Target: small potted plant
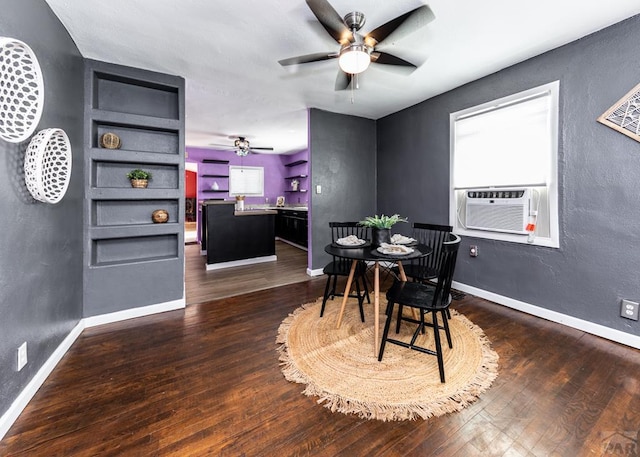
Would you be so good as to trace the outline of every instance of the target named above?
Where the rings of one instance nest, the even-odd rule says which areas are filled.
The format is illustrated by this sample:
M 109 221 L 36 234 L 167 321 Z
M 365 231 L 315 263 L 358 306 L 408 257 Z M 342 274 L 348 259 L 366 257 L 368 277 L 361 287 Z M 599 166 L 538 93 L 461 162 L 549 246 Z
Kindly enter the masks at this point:
M 130 179 L 132 187 L 137 188 L 146 188 L 148 184 L 148 180 L 152 179 L 152 175 L 150 172 L 140 169 L 134 169 L 127 173 L 126 178 Z
M 363 220 L 359 222 L 360 225 L 371 228 L 372 234 L 372 244 L 375 246 L 379 246 L 383 243 L 390 243 L 391 239 L 390 230 L 392 226 L 399 222 L 407 222 L 407 218 L 403 218 L 396 214 L 389 216 L 383 214 L 380 216 L 376 215 L 367 217 Z

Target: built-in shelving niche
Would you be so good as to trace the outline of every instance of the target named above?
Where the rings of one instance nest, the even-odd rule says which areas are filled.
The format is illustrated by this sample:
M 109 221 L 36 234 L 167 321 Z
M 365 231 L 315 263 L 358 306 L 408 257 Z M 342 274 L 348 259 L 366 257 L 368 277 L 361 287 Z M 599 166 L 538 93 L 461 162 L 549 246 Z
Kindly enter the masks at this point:
M 119 238 L 95 239 L 92 242 L 93 246 L 92 253 L 92 266 L 106 266 L 178 258 L 179 252 L 179 237 L 175 234 L 166 234 L 162 235 Z
M 179 93 L 177 88 L 117 75 L 100 72 L 95 72 L 93 107 L 100 110 L 170 119 L 179 119 Z
M 153 212 L 158 209 L 163 209 L 167 211 L 169 215 L 168 223 L 178 223 L 178 216 L 179 204 L 178 200 L 156 200 L 94 200 L 92 203 L 93 208 L 92 213 L 92 225 L 98 227 L 123 226 L 134 225 L 154 224 L 151 217 Z
M 137 163 L 101 161 L 92 161 L 92 187 L 99 188 L 131 188 L 130 180 L 126 178 L 127 173 L 133 169 L 143 169 L 152 173 L 152 177 L 148 182 L 148 189 L 178 189 L 180 180 L 179 169 L 178 165 L 168 165 L 153 163 Z M 142 193 L 145 189 L 136 189 Z
M 177 131 L 137 126 L 135 127 L 124 124 L 107 123 L 95 121 L 93 130 L 92 141 L 93 148 L 99 148 L 99 140 L 102 135 L 109 132 L 116 134 L 120 138 L 121 144 L 120 150 L 124 150 L 146 152 L 151 152 L 161 154 L 173 154 L 178 155 L 180 151 L 179 144 L 179 135 Z
M 86 221 L 83 300 L 85 316 L 99 315 L 142 306 L 184 300 L 184 78 L 87 59 L 85 65 L 85 108 L 84 112 L 85 160 L 85 203 L 84 212 Z M 154 175 L 145 189 L 132 188 L 125 174 L 137 168 L 149 171 Z M 101 148 L 100 137 L 107 132 L 116 134 L 120 139 L 120 149 Z M 166 209 L 170 215 L 167 223 L 154 224 L 151 219 L 155 209 Z

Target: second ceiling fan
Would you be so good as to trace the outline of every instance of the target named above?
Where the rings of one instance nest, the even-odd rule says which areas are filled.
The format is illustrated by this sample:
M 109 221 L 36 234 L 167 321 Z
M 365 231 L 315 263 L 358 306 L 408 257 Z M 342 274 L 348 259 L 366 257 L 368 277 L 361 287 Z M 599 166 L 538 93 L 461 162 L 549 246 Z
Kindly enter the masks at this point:
M 243 157 L 247 155 L 251 152 L 264 151 L 272 151 L 275 149 L 272 147 L 255 147 L 251 146 L 249 140 L 242 136 L 234 137 L 236 136 L 230 136 L 229 138 L 234 140 L 233 145 L 210 144 L 212 146 L 221 147 L 235 150 L 237 155 Z
M 418 68 L 414 64 L 394 55 L 375 49 L 380 43 L 394 32 L 398 31 L 405 35 L 413 32 L 424 26 L 436 18 L 428 6 L 424 5 L 395 18 L 380 26 L 365 35 L 358 33 L 365 23 L 366 18 L 363 13 L 356 11 L 347 13 L 343 19 L 326 0 L 306 0 L 307 5 L 327 32 L 340 44 L 339 52 L 316 53 L 280 60 L 279 63 L 284 66 L 301 64 L 338 58 L 340 69 L 336 80 L 335 89 L 340 90 L 346 89 L 352 81 L 353 76 L 361 73 L 367 69 L 371 63 L 412 68 Z

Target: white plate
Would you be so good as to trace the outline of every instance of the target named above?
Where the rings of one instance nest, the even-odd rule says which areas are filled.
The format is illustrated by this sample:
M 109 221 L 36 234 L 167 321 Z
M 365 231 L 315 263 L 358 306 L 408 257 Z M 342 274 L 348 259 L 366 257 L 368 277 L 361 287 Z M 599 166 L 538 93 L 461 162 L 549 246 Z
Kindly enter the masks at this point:
M 357 239 L 357 241 L 349 241 L 345 238 L 340 238 L 336 240 L 336 244 L 344 246 L 361 246 L 365 244 L 367 240 Z
M 416 242 L 416 240 L 412 238 L 404 236 L 399 234 L 396 234 L 391 237 L 391 241 L 393 244 L 404 245 L 408 245 Z
M 414 252 L 414 249 L 407 247 L 399 245 L 396 246 L 390 245 L 386 246 L 381 246 L 377 248 L 377 251 L 383 254 L 388 255 L 396 255 L 401 256 L 410 254 Z

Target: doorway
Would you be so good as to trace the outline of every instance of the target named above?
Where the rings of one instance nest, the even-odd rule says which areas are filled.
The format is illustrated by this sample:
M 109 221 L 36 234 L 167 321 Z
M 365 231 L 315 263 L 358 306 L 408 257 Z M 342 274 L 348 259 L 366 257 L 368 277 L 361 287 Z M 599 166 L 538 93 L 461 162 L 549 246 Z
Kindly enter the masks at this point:
M 198 170 L 197 163 L 185 162 L 185 223 L 184 227 L 185 231 L 184 236 L 185 244 L 190 244 L 197 243 L 197 172 Z

